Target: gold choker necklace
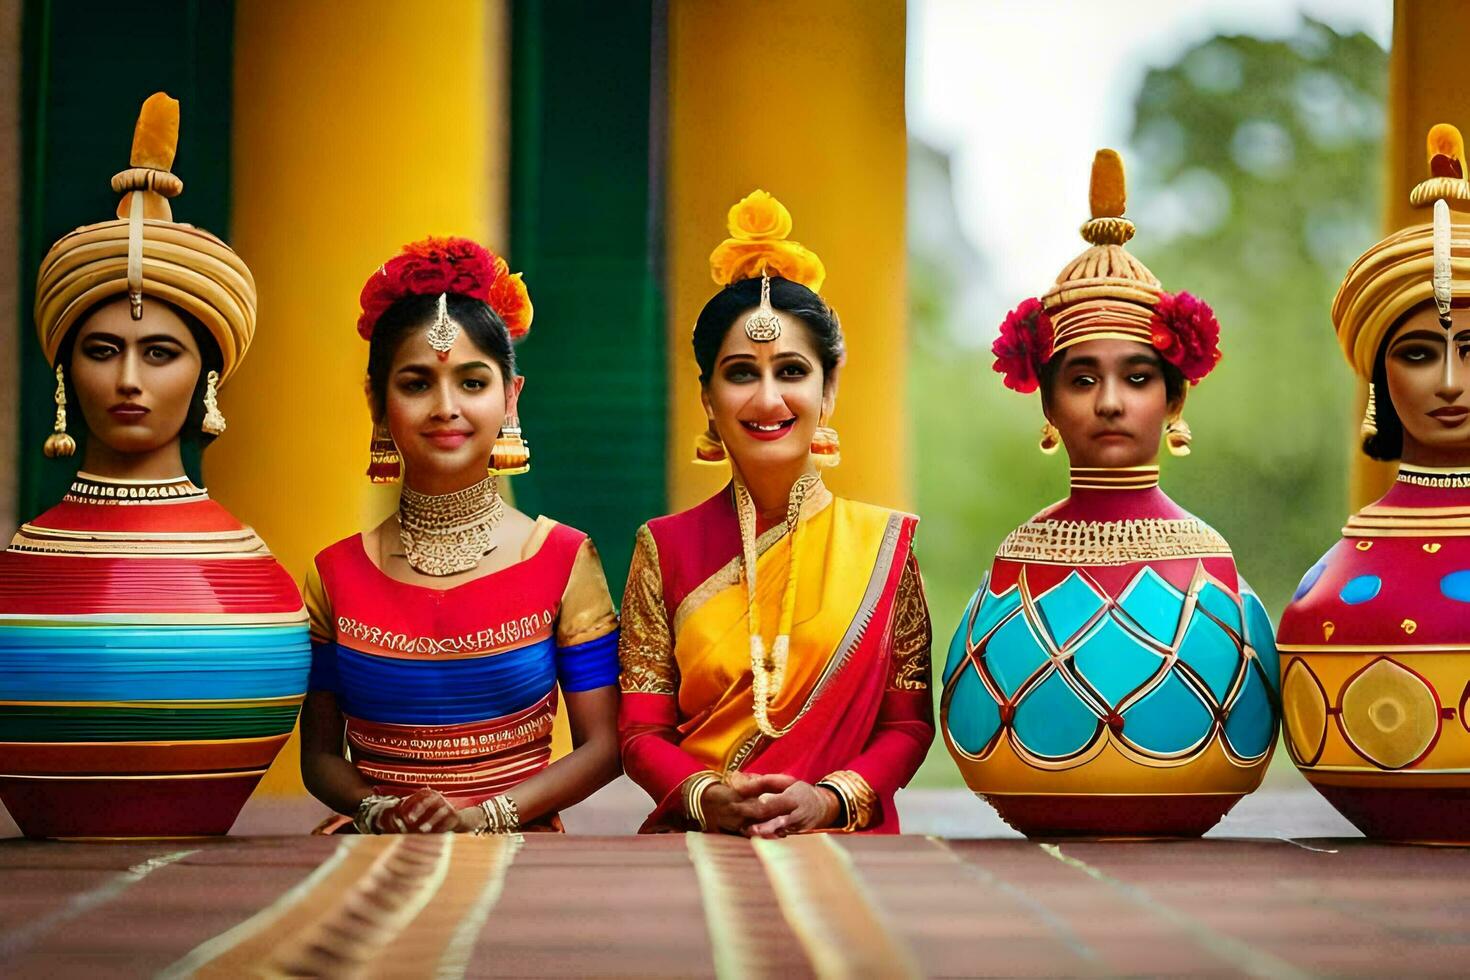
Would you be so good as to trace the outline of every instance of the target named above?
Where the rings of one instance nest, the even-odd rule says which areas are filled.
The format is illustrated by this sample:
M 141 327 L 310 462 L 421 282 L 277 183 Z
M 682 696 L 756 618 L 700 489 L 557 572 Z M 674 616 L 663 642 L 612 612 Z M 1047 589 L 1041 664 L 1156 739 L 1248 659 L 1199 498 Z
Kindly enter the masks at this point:
M 208 498 L 207 491 L 197 486 L 186 476 L 160 480 L 132 480 L 103 477 L 81 471 L 76 476 L 64 499 L 68 502 L 78 503 L 128 504 L 202 500 Z
M 447 576 L 472 569 L 494 548 L 491 539 L 494 530 L 505 516 L 506 507 L 498 491 L 498 478 L 492 475 L 469 487 L 451 494 L 428 495 L 417 492 L 405 485 L 401 491 L 399 507 L 400 537 L 409 566 L 420 573 L 436 577 Z
M 1155 465 L 1125 467 L 1072 467 L 1070 471 L 1070 484 L 1072 489 L 1101 490 L 1132 490 L 1149 489 L 1159 485 L 1159 467 Z
M 1436 488 L 1459 489 L 1470 488 L 1470 471 L 1463 467 L 1446 468 L 1417 466 L 1410 464 L 1401 464 L 1397 476 L 1397 482 L 1413 485 Z

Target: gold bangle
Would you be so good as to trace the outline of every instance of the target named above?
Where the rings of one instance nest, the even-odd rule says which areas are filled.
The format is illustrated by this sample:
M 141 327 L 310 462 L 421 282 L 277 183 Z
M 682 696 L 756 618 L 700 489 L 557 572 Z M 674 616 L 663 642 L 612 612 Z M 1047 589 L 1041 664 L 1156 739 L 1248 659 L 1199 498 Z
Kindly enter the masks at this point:
M 360 801 L 353 817 L 353 824 L 359 834 L 381 834 L 382 830 L 378 820 L 382 813 L 401 802 L 399 797 L 388 795 L 370 794 Z
M 682 792 L 685 814 L 703 833 L 711 830 L 703 810 L 702 795 L 710 786 L 724 782 L 718 773 L 707 771 L 695 774 L 687 779 L 682 788 Z
M 475 837 L 487 834 L 505 834 L 516 833 L 519 829 L 519 817 L 517 805 L 513 799 L 503 793 L 485 800 L 478 804 L 486 819 L 485 825 L 475 831 Z
M 847 810 L 847 821 L 842 829 L 848 832 L 865 829 L 872 823 L 878 802 L 876 793 L 861 774 L 850 770 L 842 770 L 830 774 L 816 784 L 828 786 L 840 795 Z

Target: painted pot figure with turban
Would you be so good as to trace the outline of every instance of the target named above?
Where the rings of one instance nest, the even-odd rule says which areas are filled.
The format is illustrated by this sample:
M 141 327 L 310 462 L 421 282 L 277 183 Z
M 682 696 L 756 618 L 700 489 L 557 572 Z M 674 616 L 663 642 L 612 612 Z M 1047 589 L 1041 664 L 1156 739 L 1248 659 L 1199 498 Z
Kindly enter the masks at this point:
M 1281 622 L 1278 639 L 1283 658 L 1283 717 L 1290 754 L 1311 783 L 1367 836 L 1403 840 L 1470 843 L 1465 807 L 1470 803 L 1470 547 L 1470 230 L 1451 221 L 1450 210 L 1470 210 L 1462 140 L 1456 128 L 1441 124 L 1431 129 L 1428 140 L 1430 177 L 1411 191 L 1411 205 L 1432 210 L 1432 220 L 1402 229 L 1369 248 L 1349 270 L 1333 303 L 1332 318 L 1342 349 L 1369 392 L 1362 433 L 1364 453 L 1380 461 L 1399 461 L 1397 478 L 1385 496 L 1350 517 L 1341 540 L 1305 574 Z
M 1010 825 L 1028 835 L 1201 835 L 1243 796 L 1259 786 L 1273 748 L 1277 715 L 1277 660 L 1269 617 L 1238 573 L 1230 547 L 1215 530 L 1177 505 L 1158 487 L 1161 437 L 1175 455 L 1187 455 L 1192 434 L 1182 417 L 1188 386 L 1201 380 L 1219 361 L 1218 325 L 1209 307 L 1188 293 L 1165 294 L 1155 276 L 1124 248 L 1135 228 L 1126 218 L 1122 163 L 1115 151 L 1101 150 L 1092 165 L 1092 217 L 1081 229 L 1090 247 L 1063 270 L 1047 294 L 1025 301 L 1006 318 L 993 349 L 1006 385 L 1022 394 L 1039 390 L 1045 417 L 1040 449 L 1049 454 L 1065 447 L 1071 464 L 1071 493 L 1007 536 L 953 636 L 944 673 L 941 723 L 947 744 L 970 788 L 987 800 Z
M 56 375 L 56 417 L 46 456 L 81 455 L 81 468 L 61 503 L 22 526 L 0 560 L 0 799 L 29 836 L 116 836 L 224 833 L 290 734 L 305 690 L 309 656 L 304 605 L 293 582 L 252 529 L 240 523 L 186 475 L 181 447 L 187 440 L 205 445 L 226 429 L 216 394 L 244 357 L 255 329 L 256 295 L 251 272 L 223 240 L 172 218 L 171 203 L 184 186 L 171 171 L 178 135 L 179 103 L 159 92 L 145 102 L 136 127 L 130 165 L 111 184 L 122 197 L 115 219 L 79 228 L 54 243 L 39 270 L 35 314 L 42 348 Z

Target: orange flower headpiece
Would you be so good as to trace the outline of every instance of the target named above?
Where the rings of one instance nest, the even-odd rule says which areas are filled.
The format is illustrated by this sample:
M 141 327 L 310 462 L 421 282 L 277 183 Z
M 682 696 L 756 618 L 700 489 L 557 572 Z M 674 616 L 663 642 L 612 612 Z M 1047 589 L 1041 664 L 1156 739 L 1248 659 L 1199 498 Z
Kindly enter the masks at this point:
M 474 241 L 457 237 L 438 238 L 430 237 L 405 246 L 401 253 L 382 265 L 365 284 L 360 297 L 361 311 L 357 332 L 368 341 L 379 318 L 397 301 L 411 295 L 462 295 L 485 302 L 504 322 L 512 340 L 518 340 L 529 332 L 534 310 L 521 273 L 510 273 L 507 262 Z
M 727 224 L 730 237 L 719 244 L 710 255 L 711 275 L 717 284 L 724 286 L 744 280 L 767 276 L 777 276 L 805 286 L 815 292 L 819 292 L 825 279 L 825 268 L 817 255 L 799 243 L 788 240 L 792 227 L 792 218 L 785 206 L 773 196 L 758 188 L 733 206 L 728 213 Z

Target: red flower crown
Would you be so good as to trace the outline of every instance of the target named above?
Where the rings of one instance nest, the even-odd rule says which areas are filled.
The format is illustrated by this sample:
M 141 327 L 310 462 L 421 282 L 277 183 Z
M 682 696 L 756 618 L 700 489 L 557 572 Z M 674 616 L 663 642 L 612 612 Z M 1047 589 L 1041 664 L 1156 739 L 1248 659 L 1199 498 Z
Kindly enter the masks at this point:
M 377 321 L 393 304 L 409 295 L 436 295 L 450 293 L 477 299 L 487 304 L 504 322 L 512 341 L 528 334 L 533 316 L 533 308 L 521 273 L 510 273 L 505 260 L 469 239 L 457 237 L 438 238 L 430 237 L 405 246 L 400 254 L 386 262 L 365 284 L 360 296 L 361 314 L 358 321 L 358 333 L 369 341 Z
M 1150 320 L 1151 344 L 1163 358 L 1177 367 L 1188 382 L 1196 384 L 1212 370 L 1222 356 L 1219 346 L 1219 324 L 1212 310 L 1206 303 L 1186 292 L 1161 295 Z M 991 349 L 996 359 L 992 369 L 1002 374 L 1005 386 L 1021 393 L 1031 393 L 1039 387 L 1040 372 L 1053 353 L 1054 334 L 1052 322 L 1039 299 L 1031 298 L 1024 301 L 1006 317 Z
M 1050 359 L 1053 352 L 1054 331 L 1052 323 L 1039 299 L 1029 297 L 1007 316 L 1001 326 L 999 336 L 991 347 L 996 359 L 992 368 L 1003 375 L 1004 385 L 1023 394 L 1038 390 L 1041 367 Z
M 1203 301 L 1186 292 L 1161 295 L 1150 322 L 1152 344 L 1166 360 L 1175 365 L 1190 383 L 1196 384 L 1210 372 L 1223 356 L 1219 348 L 1219 324 L 1211 308 Z

